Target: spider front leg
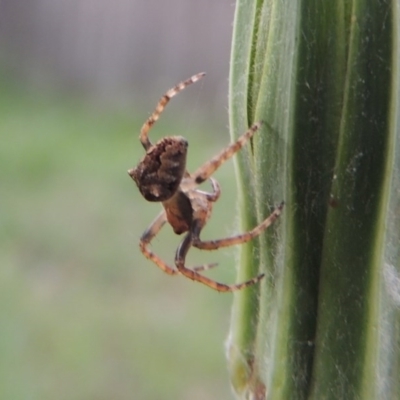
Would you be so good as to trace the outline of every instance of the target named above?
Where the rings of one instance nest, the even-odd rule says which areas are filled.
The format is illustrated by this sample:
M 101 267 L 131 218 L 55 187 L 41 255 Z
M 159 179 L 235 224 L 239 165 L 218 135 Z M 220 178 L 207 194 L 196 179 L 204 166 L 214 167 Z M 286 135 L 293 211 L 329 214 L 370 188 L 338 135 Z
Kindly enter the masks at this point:
M 208 201 L 212 202 L 216 202 L 219 198 L 221 194 L 221 191 L 220 186 L 218 182 L 215 178 L 210 177 L 209 179 L 211 183 L 212 189 L 213 190 L 211 193 L 202 191 L 197 189 L 196 192 L 206 197 Z
M 281 214 L 284 205 L 283 201 L 264 221 L 251 230 L 242 234 L 236 235 L 231 237 L 215 240 L 205 241 L 201 241 L 200 238 L 196 238 L 193 242 L 193 246 L 200 249 L 205 250 L 214 250 L 218 249 L 222 247 L 228 247 L 233 245 L 242 244 L 247 242 L 253 239 L 258 236 L 266 229 L 276 221 Z
M 229 285 L 220 283 L 204 276 L 200 274 L 196 271 L 185 267 L 185 260 L 188 252 L 194 241 L 198 240 L 201 227 L 201 221 L 194 221 L 192 228 L 188 233 L 178 248 L 176 253 L 175 264 L 180 273 L 190 279 L 201 283 L 219 292 L 231 292 L 245 288 L 259 282 L 263 278 L 265 274 L 261 274 L 254 278 L 242 283 Z
M 206 75 L 204 72 L 195 75 L 190 78 L 186 80 L 181 82 L 174 87 L 169 90 L 162 96 L 153 112 L 143 125 L 140 134 L 139 138 L 145 150 L 148 150 L 152 145 L 148 137 L 148 133 L 151 128 L 158 119 L 160 115 L 170 100 L 181 91 L 191 84 L 197 81 Z
M 152 261 L 161 269 L 165 272 L 170 275 L 175 275 L 179 272 L 167 265 L 164 261 L 151 251 L 148 247 L 152 239 L 156 236 L 167 221 L 166 216 L 164 211 L 162 211 L 151 224 L 142 235 L 140 239 L 139 246 L 141 251 L 146 258 Z
M 149 249 L 150 241 L 156 236 L 167 221 L 166 215 L 164 211 L 162 211 L 151 224 L 142 235 L 140 239 L 139 246 L 141 251 L 146 258 L 150 260 L 158 266 L 162 270 L 166 273 L 170 275 L 175 275 L 179 274 L 179 271 L 174 269 L 167 264 L 159 257 Z M 193 267 L 193 271 L 204 271 L 212 268 L 218 265 L 215 263 L 211 263 L 199 266 Z

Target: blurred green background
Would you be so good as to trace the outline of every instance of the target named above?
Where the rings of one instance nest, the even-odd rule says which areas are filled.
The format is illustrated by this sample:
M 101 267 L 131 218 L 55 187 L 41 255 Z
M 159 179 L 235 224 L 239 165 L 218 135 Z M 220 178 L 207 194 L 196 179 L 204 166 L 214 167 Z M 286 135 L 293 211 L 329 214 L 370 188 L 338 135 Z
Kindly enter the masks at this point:
M 188 169 L 192 170 L 229 143 L 226 102 L 230 31 L 233 7 L 221 12 L 225 22 L 224 47 L 219 49 L 220 59 L 204 57 L 204 63 L 190 57 L 191 51 L 198 55 L 196 48 L 180 50 L 190 62 L 179 69 L 179 57 L 175 64 L 157 65 L 158 70 L 147 72 L 132 64 L 132 81 L 109 85 L 110 80 L 97 75 L 96 52 L 91 67 L 96 79 L 69 74 L 50 62 L 56 54 L 42 50 L 40 39 L 35 40 L 34 22 L 44 30 L 43 18 L 38 22 L 25 10 L 44 1 L 37 0 L 30 2 L 2 2 L 0 7 L 2 40 L 0 48 L 0 276 L 0 399 L 147 399 L 231 399 L 223 345 L 228 329 L 232 294 L 220 294 L 182 277 L 169 277 L 139 254 L 138 243 L 140 235 L 160 210 L 160 205 L 146 203 L 125 170 L 136 165 L 144 152 L 137 138 L 140 128 L 162 94 L 178 81 L 205 69 L 209 76 L 175 98 L 151 133 L 153 141 L 168 134 L 181 134 L 189 139 Z M 210 239 L 229 235 L 236 231 L 235 181 L 232 161 L 216 174 L 224 192 L 202 237 Z M 219 267 L 207 274 L 223 282 L 233 282 L 235 278 L 235 249 L 209 253 L 192 250 L 189 255 L 189 263 L 219 262 Z M 180 239 L 168 225 L 154 241 L 153 249 L 171 262 Z M 144 60 L 145 36 L 132 47 L 133 59 L 152 65 L 151 53 Z M 165 51 L 176 42 L 164 32 L 158 38 Z M 151 16 L 167 20 L 177 11 L 173 6 Z M 186 20 L 181 32 L 204 29 L 201 24 L 190 27 Z M 18 44 L 29 39 L 32 46 L 28 53 Z M 63 18 L 73 27 L 74 14 L 66 14 Z M 141 13 L 134 15 L 138 20 L 148 14 L 142 3 Z M 57 15 L 54 10 L 47 20 L 55 22 Z M 118 76 L 119 69 L 110 69 L 111 77 Z M 92 10 L 99 14 L 100 1 Z M 128 45 L 131 38 L 128 34 L 124 39 Z

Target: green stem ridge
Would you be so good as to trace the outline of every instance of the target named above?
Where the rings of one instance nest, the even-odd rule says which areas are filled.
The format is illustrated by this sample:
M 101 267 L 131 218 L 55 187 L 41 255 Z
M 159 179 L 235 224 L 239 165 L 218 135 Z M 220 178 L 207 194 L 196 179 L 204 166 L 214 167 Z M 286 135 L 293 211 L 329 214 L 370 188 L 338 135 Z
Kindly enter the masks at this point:
M 400 108 L 399 3 L 387 0 L 335 0 L 328 2 L 313 0 L 238 1 L 235 19 L 230 82 L 230 119 L 232 138 L 236 137 L 255 121 L 262 120 L 266 123 L 245 151 L 237 157 L 236 166 L 239 188 L 239 205 L 243 229 L 249 229 L 268 215 L 272 207 L 283 199 L 287 202 L 281 220 L 251 244 L 243 247 L 240 254 L 239 278 L 246 278 L 261 270 L 267 274 L 261 285 L 235 294 L 228 348 L 229 368 L 233 387 L 239 398 L 258 399 L 353 399 L 400 398 L 400 250 L 400 173 Z

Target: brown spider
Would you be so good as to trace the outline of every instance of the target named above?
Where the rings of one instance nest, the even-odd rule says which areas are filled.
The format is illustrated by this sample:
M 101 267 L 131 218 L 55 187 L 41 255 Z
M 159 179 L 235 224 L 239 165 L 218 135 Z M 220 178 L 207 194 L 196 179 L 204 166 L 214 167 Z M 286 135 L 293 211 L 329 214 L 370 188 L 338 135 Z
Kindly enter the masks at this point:
M 192 174 L 186 171 L 186 160 L 188 143 L 182 136 L 172 136 L 164 137 L 153 145 L 148 138 L 148 132 L 157 120 L 171 98 L 188 86 L 202 78 L 206 73 L 200 73 L 180 83 L 165 93 L 159 101 L 153 113 L 142 126 L 139 138 L 147 153 L 135 168 L 129 169 L 128 173 L 136 183 L 141 193 L 146 200 L 153 202 L 161 202 L 164 209 L 157 217 L 143 234 L 140 239 L 140 249 L 144 255 L 169 275 L 181 274 L 191 279 L 202 283 L 220 292 L 228 292 L 242 289 L 258 282 L 263 278 L 265 274 L 260 274 L 256 277 L 242 283 L 230 285 L 221 284 L 198 273 L 213 267 L 218 264 L 207 264 L 190 269 L 185 266 L 185 258 L 191 246 L 205 250 L 213 250 L 247 242 L 259 235 L 277 219 L 281 213 L 284 203 L 280 204 L 267 219 L 250 231 L 232 237 L 208 241 L 202 241 L 199 236 L 201 231 L 211 215 L 212 203 L 218 200 L 221 193 L 219 183 L 210 176 L 227 160 L 243 147 L 260 127 L 261 123 L 256 123 L 235 142 L 231 144 L 210 160 L 205 163 Z M 149 249 L 150 242 L 155 237 L 166 222 L 170 224 L 177 235 L 188 232 L 176 251 L 175 264 L 177 269 L 173 269 Z M 212 193 L 199 190 L 197 186 L 209 179 L 213 189 Z

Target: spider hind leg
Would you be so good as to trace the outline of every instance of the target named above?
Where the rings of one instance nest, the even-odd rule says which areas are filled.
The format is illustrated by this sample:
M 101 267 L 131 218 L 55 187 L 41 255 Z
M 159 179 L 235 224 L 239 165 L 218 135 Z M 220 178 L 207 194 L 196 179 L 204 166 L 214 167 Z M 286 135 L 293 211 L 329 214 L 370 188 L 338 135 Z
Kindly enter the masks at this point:
M 262 122 L 260 121 L 253 125 L 233 143 L 228 146 L 210 160 L 205 163 L 195 171 L 192 175 L 196 183 L 199 184 L 203 182 L 209 178 L 221 165 L 229 159 L 244 146 L 247 142 L 257 131 L 261 126 Z
M 142 126 L 139 138 L 145 150 L 148 150 L 152 145 L 148 137 L 148 133 L 153 125 L 159 118 L 161 114 L 164 110 L 166 106 L 172 98 L 188 86 L 193 83 L 205 76 L 204 72 L 197 74 L 186 80 L 179 83 L 174 87 L 170 89 L 162 96 L 157 104 L 155 109 L 150 116 Z

